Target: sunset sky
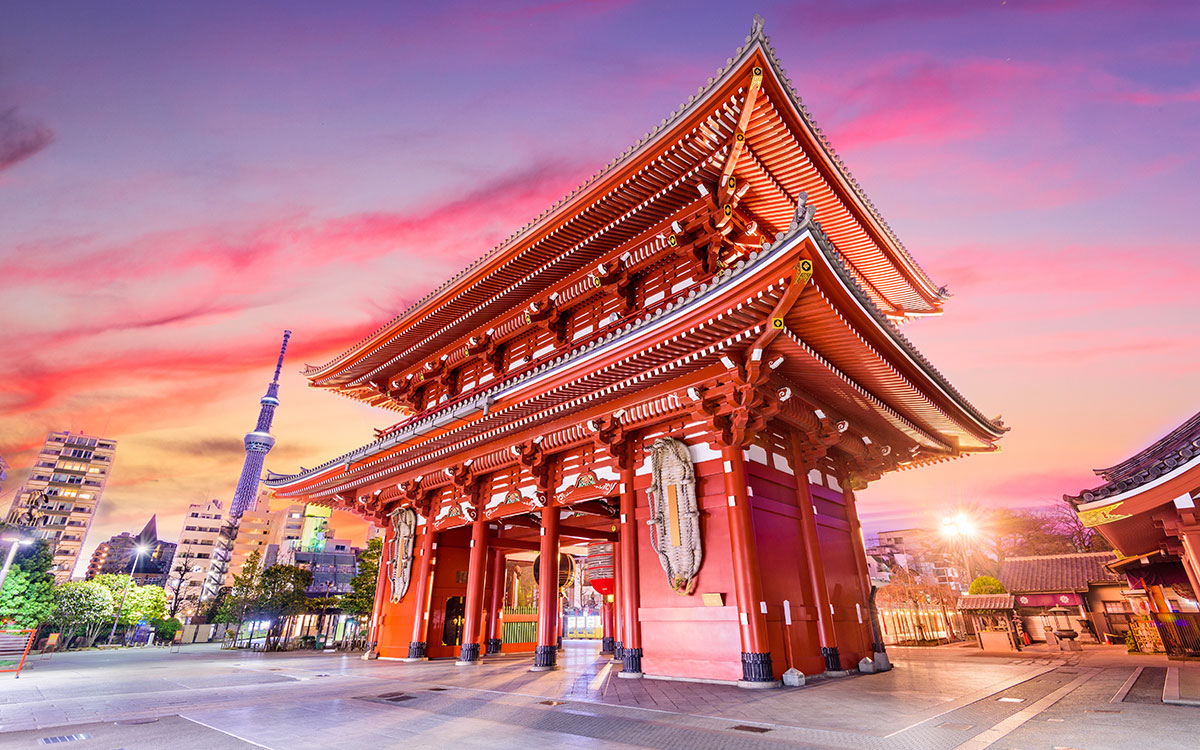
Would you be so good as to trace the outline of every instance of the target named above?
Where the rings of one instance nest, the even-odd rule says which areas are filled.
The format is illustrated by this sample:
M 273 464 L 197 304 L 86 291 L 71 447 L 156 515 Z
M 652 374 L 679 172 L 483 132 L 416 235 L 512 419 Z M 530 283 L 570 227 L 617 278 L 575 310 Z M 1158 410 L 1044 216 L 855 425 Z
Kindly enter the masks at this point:
M 1200 216 L 1200 3 L 994 0 L 987 2 L 734 2 L 308 3 L 13 2 L 0 6 L 0 452 L 13 467 L 0 495 L 5 510 L 48 430 L 72 428 L 119 439 L 114 472 L 80 562 L 113 533 L 138 530 L 156 512 L 162 537 L 176 540 L 187 503 L 231 497 L 242 463 L 241 435 L 252 427 L 284 327 L 293 330 L 267 468 L 292 473 L 364 444 L 397 417 L 306 386 L 300 367 L 325 362 L 458 271 L 609 161 L 684 101 L 734 53 L 758 11 L 789 76 L 835 147 L 917 260 L 954 294 L 943 317 L 913 322 L 903 331 L 970 400 L 1011 427 L 1000 452 L 885 478 L 860 496 L 866 531 L 933 523 L 955 504 L 1031 506 L 1096 483 L 1090 470 L 1122 460 L 1200 409 L 1200 252 L 1197 227 Z M 339 517 L 334 525 L 361 540 L 362 523 Z

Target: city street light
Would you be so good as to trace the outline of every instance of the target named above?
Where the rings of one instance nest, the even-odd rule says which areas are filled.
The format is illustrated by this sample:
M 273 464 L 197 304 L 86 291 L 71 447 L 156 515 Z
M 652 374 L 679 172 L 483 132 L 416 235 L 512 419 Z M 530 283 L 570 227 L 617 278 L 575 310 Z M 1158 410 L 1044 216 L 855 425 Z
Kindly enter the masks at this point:
M 977 534 L 977 528 L 973 520 L 964 512 L 960 512 L 943 520 L 942 529 L 943 535 L 958 545 L 959 551 L 962 556 L 969 586 L 973 579 L 967 547 L 968 543 Z
M 149 550 L 148 545 L 140 544 L 135 547 L 135 555 L 130 570 L 126 585 L 123 590 L 120 601 L 116 609 L 116 613 L 108 641 L 110 644 L 115 636 L 115 631 L 121 615 L 128 590 L 133 580 L 133 575 L 140 556 Z
M 10 542 L 11 546 L 2 567 L 0 570 L 0 589 L 2 589 L 8 573 L 19 547 L 31 544 L 33 540 L 29 538 L 13 537 L 2 537 L 0 541 Z

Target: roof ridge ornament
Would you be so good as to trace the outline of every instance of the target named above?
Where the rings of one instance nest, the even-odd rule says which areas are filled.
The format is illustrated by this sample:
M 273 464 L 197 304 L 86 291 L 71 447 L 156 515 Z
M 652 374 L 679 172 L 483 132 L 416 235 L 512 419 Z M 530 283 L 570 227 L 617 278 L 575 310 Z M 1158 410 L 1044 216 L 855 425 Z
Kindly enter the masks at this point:
M 752 21 L 752 25 L 750 35 L 746 37 L 745 42 L 750 43 L 756 39 L 761 40 L 765 42 L 767 38 L 764 29 L 764 18 L 759 14 L 754 14 Z

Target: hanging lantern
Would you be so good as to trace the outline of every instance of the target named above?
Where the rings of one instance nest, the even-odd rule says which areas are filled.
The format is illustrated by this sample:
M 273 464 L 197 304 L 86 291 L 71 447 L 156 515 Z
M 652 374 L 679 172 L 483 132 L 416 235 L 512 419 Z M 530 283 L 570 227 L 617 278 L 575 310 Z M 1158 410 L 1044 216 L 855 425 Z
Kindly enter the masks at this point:
M 613 595 L 615 588 L 615 564 L 613 543 L 598 543 L 589 546 L 586 564 L 586 582 L 597 592 L 604 596 Z
M 575 574 L 575 563 L 573 558 L 569 555 L 565 553 L 560 553 L 559 560 L 558 590 L 563 591 L 573 579 Z M 533 560 L 533 574 L 535 582 L 540 583 L 540 554 Z

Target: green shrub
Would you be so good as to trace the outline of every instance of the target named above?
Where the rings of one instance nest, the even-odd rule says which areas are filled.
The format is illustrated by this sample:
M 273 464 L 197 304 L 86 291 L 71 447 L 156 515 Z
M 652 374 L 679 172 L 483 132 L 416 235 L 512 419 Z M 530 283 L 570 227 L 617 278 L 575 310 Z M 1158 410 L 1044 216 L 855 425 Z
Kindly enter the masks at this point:
M 176 633 L 182 628 L 182 624 L 178 619 L 172 618 L 165 619 L 159 618 L 155 618 L 151 620 L 151 624 L 154 629 L 156 637 L 159 641 L 172 642 Z
M 979 594 L 1003 594 L 1007 592 L 1002 583 L 997 579 L 991 576 L 981 575 L 972 582 L 969 588 L 968 593 L 972 595 Z

